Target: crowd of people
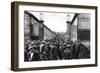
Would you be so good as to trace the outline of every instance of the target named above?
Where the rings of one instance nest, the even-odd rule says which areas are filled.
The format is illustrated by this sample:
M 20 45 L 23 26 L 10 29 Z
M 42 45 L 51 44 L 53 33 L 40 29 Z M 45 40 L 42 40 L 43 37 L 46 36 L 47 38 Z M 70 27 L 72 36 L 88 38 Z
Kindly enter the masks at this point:
M 24 44 L 24 61 L 39 61 L 54 60 L 62 60 L 77 59 L 83 59 L 90 58 L 90 50 L 84 45 L 80 42 L 79 41 L 77 42 L 62 40 L 41 40 L 43 41 L 37 40 L 32 40 L 34 41 L 27 40 Z

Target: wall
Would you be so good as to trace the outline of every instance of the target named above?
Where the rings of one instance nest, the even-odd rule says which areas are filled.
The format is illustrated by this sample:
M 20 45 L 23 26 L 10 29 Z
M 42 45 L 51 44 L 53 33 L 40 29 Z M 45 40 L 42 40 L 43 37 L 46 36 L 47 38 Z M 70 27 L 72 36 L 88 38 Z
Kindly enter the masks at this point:
M 51 39 L 52 39 L 56 36 L 53 31 L 44 25 L 44 39 L 43 37 L 44 40 Z
M 76 40 L 77 42 L 77 26 L 73 24 L 72 26 L 71 24 L 71 40 L 75 42 Z
M 25 41 L 30 40 L 42 40 L 51 39 L 55 37 L 55 34 L 51 31 L 53 30 L 48 29 L 50 28 L 48 27 L 44 24 L 42 23 L 45 21 L 38 20 L 37 17 L 36 17 L 32 14 L 28 12 L 24 12 L 24 17 L 25 21 L 23 22 L 25 22 L 24 27 L 24 39 Z M 39 39 L 39 37 L 40 37 L 40 38 Z
M 78 27 L 78 40 L 80 40 L 86 47 L 90 49 L 90 40 L 91 42 L 90 37 L 91 34 L 89 33 L 91 32 L 90 27 L 90 14 L 86 14 L 82 13 L 84 14 L 79 14 L 77 18 L 77 21 L 78 25 L 77 23 Z M 84 37 L 85 37 L 85 38 L 84 39 Z
M 11 50 L 11 45 L 10 47 L 11 43 L 11 16 L 10 9 L 11 9 L 10 5 L 11 1 L 15 1 L 13 0 L 0 0 L 0 73 L 14 73 L 14 72 L 10 70 L 10 62 L 11 56 L 10 58 Z M 34 73 L 32 72 L 37 73 L 100 73 L 100 57 L 98 58 L 99 63 L 98 67 L 92 67 L 80 68 L 76 68 L 62 69 L 48 70 L 32 71 L 20 72 L 23 73 Z M 65 4 L 63 3 L 68 4 L 77 4 L 81 5 L 79 4 L 86 5 L 97 5 L 99 6 L 98 10 L 99 8 L 98 12 L 99 11 L 98 13 L 100 13 L 100 0 L 19 0 L 22 1 L 29 1 L 40 2 L 44 2 L 48 3 L 46 2 L 50 3 L 48 2 L 53 3 L 60 3 Z M 100 25 L 98 25 L 98 32 L 100 32 Z M 98 47 L 98 53 L 100 50 L 100 44 Z M 100 14 L 98 14 L 98 19 L 100 19 Z M 98 38 L 98 43 L 100 43 L 100 38 Z M 98 33 L 98 37 L 100 37 L 100 33 Z M 98 54 L 99 57 L 100 55 L 100 53 L 99 53 Z M 99 20 L 98 23 L 99 24 L 100 24 Z M 19 71 L 18 73 L 20 73 Z
M 25 12 L 24 17 L 25 21 L 24 22 L 25 24 L 24 25 L 25 31 L 24 29 L 24 34 L 25 38 L 24 36 L 25 41 L 30 40 L 30 34 L 29 36 L 30 30 L 28 29 L 30 29 L 29 25 L 30 27 L 30 16 L 26 13 Z
M 77 19 L 78 23 L 78 29 L 85 29 L 90 30 L 90 16 L 92 15 L 88 14 L 82 13 L 84 14 L 80 13 L 82 14 L 79 14 Z M 87 27 L 87 25 L 88 25 L 88 26 Z
M 24 20 L 25 18 L 24 24 L 25 22 L 24 27 L 24 39 L 25 41 L 34 39 L 38 39 L 39 33 L 39 23 L 34 16 L 34 15 L 29 14 L 31 13 L 25 12 L 24 13 Z
M 51 39 L 51 33 L 45 26 L 44 28 L 44 39 L 43 37 L 44 40 L 49 39 Z

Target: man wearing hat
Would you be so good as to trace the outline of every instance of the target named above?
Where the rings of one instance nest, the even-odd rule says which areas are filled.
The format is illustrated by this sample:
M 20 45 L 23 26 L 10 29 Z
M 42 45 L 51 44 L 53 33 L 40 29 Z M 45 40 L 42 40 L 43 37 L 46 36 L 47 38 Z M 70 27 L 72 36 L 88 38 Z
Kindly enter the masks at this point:
M 38 43 L 34 42 L 36 43 L 31 43 L 29 49 L 30 47 L 29 51 L 30 49 L 29 54 L 29 61 L 39 61 L 40 59 L 38 48 L 38 44 L 37 46 Z
M 63 52 L 63 59 L 72 59 L 72 55 L 71 48 L 70 49 L 71 45 L 69 43 L 66 48 Z

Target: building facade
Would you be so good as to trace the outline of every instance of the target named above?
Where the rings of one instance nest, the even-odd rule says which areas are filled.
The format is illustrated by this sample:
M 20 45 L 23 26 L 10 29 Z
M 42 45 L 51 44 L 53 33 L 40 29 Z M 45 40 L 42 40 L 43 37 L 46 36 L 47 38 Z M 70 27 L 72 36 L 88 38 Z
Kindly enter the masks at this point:
M 57 36 L 56 35 L 53 31 L 52 31 L 45 25 L 42 23 L 45 21 L 41 20 L 40 20 L 37 18 L 32 14 L 26 11 L 24 11 L 24 38 L 25 42 L 27 40 L 42 40 L 51 39 Z
M 78 30 L 77 28 L 78 32 L 77 31 L 78 36 L 77 39 L 81 40 L 83 44 L 89 48 L 90 46 L 90 14 L 82 13 L 78 15 L 77 19 L 77 23 L 78 27 L 77 26 Z
M 82 13 L 78 14 L 75 14 L 75 15 L 72 20 L 73 21 L 67 22 L 67 34 L 66 35 L 67 39 L 70 39 L 72 41 L 80 41 L 88 48 L 90 48 L 90 14 L 86 13 Z

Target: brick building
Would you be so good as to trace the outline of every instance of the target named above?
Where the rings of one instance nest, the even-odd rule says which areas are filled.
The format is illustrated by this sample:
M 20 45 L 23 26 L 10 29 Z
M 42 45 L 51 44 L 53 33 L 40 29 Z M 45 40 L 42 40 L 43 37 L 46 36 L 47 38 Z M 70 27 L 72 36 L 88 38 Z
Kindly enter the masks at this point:
M 70 38 L 70 40 L 74 41 L 78 41 L 78 40 L 82 42 L 86 47 L 90 48 L 90 14 L 86 13 L 78 13 L 80 14 L 75 14 L 72 20 L 73 21 L 67 22 L 67 39 Z
M 77 20 L 78 28 L 77 26 L 78 30 L 77 28 L 78 32 L 77 31 L 78 35 L 77 35 L 79 40 L 81 40 L 83 44 L 89 48 L 90 46 L 90 14 L 89 14 L 82 13 L 78 15 Z
M 42 23 L 45 21 L 41 20 L 40 20 L 32 14 L 26 11 L 24 11 L 24 38 L 25 42 L 27 40 L 42 40 L 51 39 L 57 36 L 56 35 L 52 30 L 51 30 L 44 24 Z

